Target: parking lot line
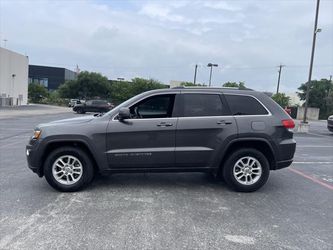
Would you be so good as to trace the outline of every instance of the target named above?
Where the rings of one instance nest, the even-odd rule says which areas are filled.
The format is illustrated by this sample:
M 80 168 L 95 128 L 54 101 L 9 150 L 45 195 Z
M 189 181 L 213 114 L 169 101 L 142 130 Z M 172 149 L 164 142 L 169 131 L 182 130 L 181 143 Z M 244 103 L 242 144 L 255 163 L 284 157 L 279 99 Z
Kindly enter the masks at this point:
M 293 162 L 293 164 L 328 164 L 326 165 L 330 164 L 333 164 L 333 162 L 299 162 L 295 161 L 297 162 Z
M 293 168 L 287 168 L 291 171 L 297 174 L 318 184 L 331 190 L 333 190 L 333 185 L 328 184 L 319 180 L 304 173 L 300 171 Z
M 311 132 L 307 132 L 307 134 L 313 135 L 321 137 L 330 137 L 329 133 L 328 135 L 324 135 Z

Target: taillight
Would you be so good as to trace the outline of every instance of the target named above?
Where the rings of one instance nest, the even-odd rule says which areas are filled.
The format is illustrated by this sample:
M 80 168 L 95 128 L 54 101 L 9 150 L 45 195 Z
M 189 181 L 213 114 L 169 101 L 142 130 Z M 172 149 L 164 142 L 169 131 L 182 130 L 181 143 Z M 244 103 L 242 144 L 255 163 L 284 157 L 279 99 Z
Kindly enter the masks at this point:
M 288 129 L 293 129 L 295 127 L 295 123 L 294 123 L 293 119 L 285 119 L 287 120 L 283 120 L 281 121 L 283 126 Z

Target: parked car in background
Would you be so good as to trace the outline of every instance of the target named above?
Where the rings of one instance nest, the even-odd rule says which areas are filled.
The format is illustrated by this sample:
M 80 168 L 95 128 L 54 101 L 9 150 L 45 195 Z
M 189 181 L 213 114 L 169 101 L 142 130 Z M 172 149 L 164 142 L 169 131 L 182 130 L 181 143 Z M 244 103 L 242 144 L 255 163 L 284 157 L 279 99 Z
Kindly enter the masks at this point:
M 76 104 L 81 103 L 79 99 L 70 99 L 69 104 L 68 102 L 68 107 L 74 107 L 75 105 Z
M 327 123 L 327 127 L 330 132 L 333 132 L 333 115 L 332 115 L 328 117 Z
M 29 167 L 41 177 L 45 176 L 50 185 L 60 191 L 76 191 L 89 184 L 96 173 L 165 172 L 208 172 L 223 178 L 230 187 L 238 191 L 247 192 L 255 191 L 265 184 L 271 171 L 287 167 L 292 163 L 296 146 L 292 130 L 295 125 L 290 116 L 276 103 L 269 97 L 261 92 L 218 88 L 177 88 L 149 91 L 131 98 L 102 116 L 86 116 L 37 125 L 26 150 Z M 78 105 L 73 108 L 80 112 L 106 107 L 107 102 L 90 100 L 85 106 Z
M 113 105 L 107 101 L 105 100 L 89 100 L 84 103 L 78 103 L 73 107 L 73 111 L 82 114 L 88 112 L 100 112 L 102 113 L 107 112 L 113 108 Z

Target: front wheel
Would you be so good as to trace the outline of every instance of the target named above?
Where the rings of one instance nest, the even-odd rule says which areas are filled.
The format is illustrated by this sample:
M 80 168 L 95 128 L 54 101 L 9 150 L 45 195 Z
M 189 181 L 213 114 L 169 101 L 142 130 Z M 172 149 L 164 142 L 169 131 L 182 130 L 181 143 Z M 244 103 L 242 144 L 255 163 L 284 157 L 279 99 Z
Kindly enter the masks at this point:
M 257 190 L 263 186 L 267 182 L 269 175 L 270 170 L 268 161 L 264 154 L 259 151 L 255 149 L 249 148 L 244 148 L 233 152 L 228 158 L 225 163 L 222 171 L 224 179 L 228 186 L 237 191 L 244 192 L 252 192 Z
M 86 112 L 81 108 L 79 108 L 75 111 L 79 114 L 83 114 Z
M 48 156 L 45 162 L 44 167 L 44 174 L 47 181 L 52 187 L 60 191 L 66 192 L 70 192 L 80 190 L 91 182 L 93 178 L 94 174 L 93 166 L 91 161 L 87 154 L 82 150 L 78 148 L 72 147 L 61 147 L 51 152 Z

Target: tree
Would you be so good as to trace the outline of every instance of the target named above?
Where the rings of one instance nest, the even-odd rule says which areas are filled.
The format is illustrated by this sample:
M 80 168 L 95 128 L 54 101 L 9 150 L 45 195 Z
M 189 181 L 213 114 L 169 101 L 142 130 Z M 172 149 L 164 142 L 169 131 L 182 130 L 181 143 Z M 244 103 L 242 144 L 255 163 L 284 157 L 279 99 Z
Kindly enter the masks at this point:
M 230 87 L 237 88 L 243 90 L 248 88 L 245 87 L 245 83 L 243 82 L 235 83 L 237 82 L 227 82 L 225 83 L 221 86 L 226 87 Z
M 155 89 L 167 88 L 167 85 L 165 85 L 160 82 L 153 79 L 133 78 L 132 82 L 122 81 L 111 81 L 111 87 L 110 89 L 112 101 L 115 103 L 120 103 L 134 96 L 143 92 Z
M 110 85 L 107 77 L 101 75 L 100 73 L 83 71 L 78 76 L 76 80 L 71 80 L 66 82 L 58 88 L 59 95 L 63 98 L 86 98 L 86 99 L 99 97 L 102 98 L 108 98 L 110 95 Z
M 29 100 L 33 103 L 40 103 L 44 97 L 45 98 L 48 97 L 48 91 L 44 86 L 34 83 L 32 83 L 28 85 L 28 96 Z
M 289 107 L 290 98 L 288 95 L 287 97 L 285 93 L 277 93 L 272 96 L 272 99 L 276 102 L 283 108 L 287 107 L 288 105 Z
M 319 108 L 320 112 L 319 117 L 322 119 L 327 119 L 327 117 L 331 114 L 333 114 L 333 86 L 332 82 L 327 79 L 321 79 L 320 81 L 316 80 L 311 81 L 309 87 L 309 99 L 308 106 L 311 107 Z M 304 83 L 297 89 L 301 91 L 297 93 L 301 100 L 305 100 L 306 98 L 306 91 L 307 87 L 306 83 Z
M 193 87 L 197 86 L 201 86 L 205 87 L 205 85 L 203 84 L 196 84 L 198 83 L 195 84 L 191 82 L 181 82 L 180 85 L 182 86 Z

